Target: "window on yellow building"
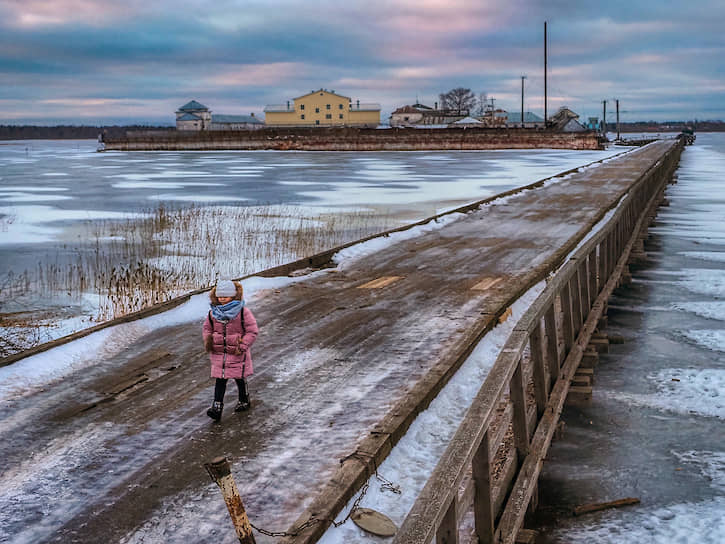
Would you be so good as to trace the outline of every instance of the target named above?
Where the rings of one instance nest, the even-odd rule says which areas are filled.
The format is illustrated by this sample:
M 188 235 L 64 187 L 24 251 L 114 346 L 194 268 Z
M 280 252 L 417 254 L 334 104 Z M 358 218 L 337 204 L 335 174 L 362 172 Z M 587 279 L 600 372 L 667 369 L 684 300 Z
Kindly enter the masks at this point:
M 320 123 L 320 120 L 316 120 L 315 123 L 317 125 L 321 124 Z
M 330 114 L 326 114 L 326 119 L 331 119 L 332 117 L 332 115 Z
M 331 105 L 329 104 L 327 104 L 326 107 L 327 110 L 330 110 L 331 109 Z
M 304 110 L 305 109 L 305 105 L 303 104 L 301 104 L 300 107 L 301 110 Z
M 305 114 L 301 114 L 300 118 L 303 120 L 305 119 Z
M 315 112 L 318 113 L 320 112 L 320 110 L 318 106 L 316 109 L 315 107 Z
M 343 114 L 339 114 L 339 119 L 343 119 L 344 118 Z
M 343 104 L 338 104 L 340 110 L 344 109 L 343 108 Z

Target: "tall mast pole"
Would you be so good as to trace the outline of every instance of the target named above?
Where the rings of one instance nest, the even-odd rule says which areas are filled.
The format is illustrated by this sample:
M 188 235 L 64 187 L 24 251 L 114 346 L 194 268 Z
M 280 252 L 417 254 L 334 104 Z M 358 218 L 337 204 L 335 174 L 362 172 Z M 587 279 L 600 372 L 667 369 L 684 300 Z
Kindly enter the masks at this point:
M 602 135 L 606 138 L 607 129 L 606 122 L 606 100 L 602 100 L 603 106 L 603 116 L 602 131 Z
M 544 25 L 544 127 L 546 128 L 548 124 L 547 107 L 547 66 L 548 62 L 547 55 L 547 23 L 545 20 Z
M 524 122 L 524 81 L 526 78 L 526 76 L 521 76 L 521 124 L 523 129 L 525 125 Z
M 619 99 L 616 99 L 616 122 L 617 136 L 617 140 L 620 140 L 620 121 L 619 112 L 620 114 L 619 105 Z

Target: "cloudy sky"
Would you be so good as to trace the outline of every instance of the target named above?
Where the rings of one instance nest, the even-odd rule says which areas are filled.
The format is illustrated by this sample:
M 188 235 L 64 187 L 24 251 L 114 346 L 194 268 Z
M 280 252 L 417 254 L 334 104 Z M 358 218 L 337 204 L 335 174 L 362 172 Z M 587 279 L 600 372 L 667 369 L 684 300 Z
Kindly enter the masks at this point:
M 607 99 L 607 112 L 614 112 L 614 99 L 620 99 L 622 120 L 725 119 L 725 3 L 721 0 L 609 0 L 605 2 L 585 0 L 218 0 L 214 1 L 126 0 L 119 2 L 88 0 L 0 0 L 0 124 L 107 123 L 173 123 L 175 109 L 190 99 L 197 99 L 217 113 L 238 114 L 261 113 L 266 104 L 280 103 L 318 88 L 332 89 L 355 100 L 381 103 L 384 118 L 396 107 L 417 100 L 432 105 L 439 93 L 462 86 L 495 98 L 497 107 L 520 112 L 521 75 L 525 75 L 525 109 L 543 115 L 543 22 L 549 21 L 549 112 L 564 104 L 585 116 L 601 115 L 602 101 Z

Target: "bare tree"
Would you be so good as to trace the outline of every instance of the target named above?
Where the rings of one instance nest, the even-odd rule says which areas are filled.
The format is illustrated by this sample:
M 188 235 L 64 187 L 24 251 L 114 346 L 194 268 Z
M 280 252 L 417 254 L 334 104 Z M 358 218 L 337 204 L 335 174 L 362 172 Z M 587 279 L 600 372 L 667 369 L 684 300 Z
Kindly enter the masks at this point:
M 470 89 L 459 87 L 439 95 L 440 104 L 442 109 L 456 111 L 458 115 L 467 115 L 475 108 L 477 101 L 475 94 Z
M 488 97 L 486 92 L 480 92 L 478 100 L 478 106 L 475 113 L 479 116 L 483 116 L 485 114 L 487 105 L 489 101 L 488 102 Z

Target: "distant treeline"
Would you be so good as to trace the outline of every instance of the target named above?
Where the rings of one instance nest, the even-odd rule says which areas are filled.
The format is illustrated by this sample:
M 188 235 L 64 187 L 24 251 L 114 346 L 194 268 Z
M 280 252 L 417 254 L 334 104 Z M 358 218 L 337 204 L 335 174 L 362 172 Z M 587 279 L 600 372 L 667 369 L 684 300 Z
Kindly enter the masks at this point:
M 657 122 L 653 121 L 637 122 L 620 122 L 620 132 L 680 132 L 686 128 L 694 129 L 695 132 L 725 132 L 725 121 L 717 120 L 699 121 L 701 120 L 695 120 L 691 121 L 677 121 Z M 616 123 L 607 122 L 607 130 L 611 132 L 616 132 Z
M 0 140 L 46 139 L 96 139 L 101 133 L 109 137 L 124 137 L 127 131 L 138 130 L 170 130 L 174 127 L 164 126 L 134 125 L 117 126 L 77 126 L 71 125 L 49 126 L 15 125 L 0 125 Z

